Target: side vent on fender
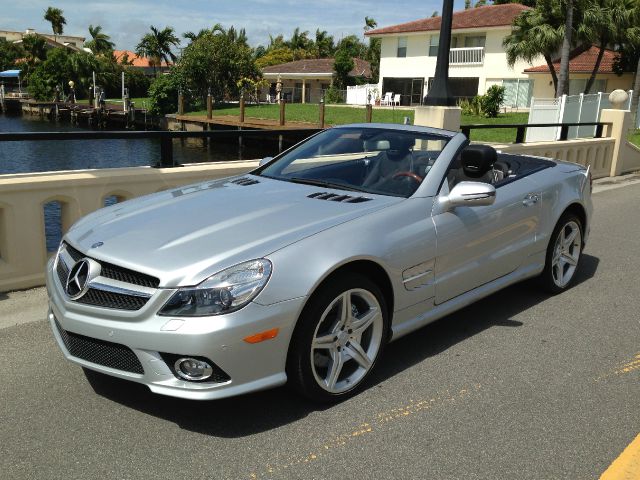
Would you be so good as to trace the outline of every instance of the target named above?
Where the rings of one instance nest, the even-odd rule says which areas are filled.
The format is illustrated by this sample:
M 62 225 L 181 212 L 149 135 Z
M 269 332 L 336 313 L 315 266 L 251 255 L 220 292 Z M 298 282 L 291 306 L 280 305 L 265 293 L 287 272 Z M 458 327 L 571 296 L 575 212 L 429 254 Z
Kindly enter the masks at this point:
M 325 200 L 346 203 L 360 203 L 372 200 L 371 198 L 363 197 L 361 196 L 357 197 L 346 195 L 342 195 L 325 192 L 318 192 L 308 195 L 308 198 L 321 200 Z
M 243 177 L 238 179 L 236 179 L 229 182 L 231 183 L 243 186 L 247 186 L 256 184 L 261 183 L 257 180 L 251 179 L 252 178 Z

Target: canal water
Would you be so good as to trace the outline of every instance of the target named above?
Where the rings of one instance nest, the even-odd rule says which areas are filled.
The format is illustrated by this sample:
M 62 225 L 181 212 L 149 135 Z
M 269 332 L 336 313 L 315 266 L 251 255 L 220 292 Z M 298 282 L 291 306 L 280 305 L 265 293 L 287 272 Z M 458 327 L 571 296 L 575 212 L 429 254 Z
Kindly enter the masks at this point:
M 7 174 L 86 169 L 99 169 L 140 166 L 152 166 L 158 164 L 160 148 L 159 141 L 151 139 L 130 140 L 103 140 L 45 141 L 0 142 L 0 174 Z M 180 164 L 249 159 L 254 159 L 277 155 L 279 146 L 276 132 L 273 139 L 257 138 L 245 138 L 240 147 L 237 136 L 212 140 L 208 146 L 206 139 L 174 139 L 174 159 Z M 51 132 L 86 131 L 86 129 L 72 125 L 66 122 L 54 122 L 27 115 L 21 116 L 0 115 L 0 132 Z M 44 213 L 47 251 L 52 252 L 56 250 L 61 238 L 61 205 L 55 201 L 44 205 Z M 287 148 L 302 138 L 298 134 L 284 141 L 282 147 Z M 107 198 L 104 206 L 117 202 L 116 198 Z

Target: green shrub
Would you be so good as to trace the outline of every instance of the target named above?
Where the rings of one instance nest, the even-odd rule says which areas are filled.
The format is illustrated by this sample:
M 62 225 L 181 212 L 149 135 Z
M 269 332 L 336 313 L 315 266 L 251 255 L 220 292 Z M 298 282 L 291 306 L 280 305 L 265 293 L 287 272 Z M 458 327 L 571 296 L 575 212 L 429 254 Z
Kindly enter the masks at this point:
M 481 98 L 480 96 L 476 96 L 470 99 L 464 99 L 459 102 L 459 105 L 464 115 L 471 115 L 478 116 L 482 114 Z
M 344 103 L 343 93 L 334 85 L 332 85 L 326 90 L 325 95 L 325 102 L 330 104 L 333 103 L 333 104 L 340 103 Z
M 496 85 L 493 85 L 488 89 L 486 94 L 481 97 L 481 106 L 482 112 L 486 117 L 493 118 L 497 117 L 504 100 L 505 87 Z
M 150 112 L 153 114 L 162 115 L 170 113 L 176 113 L 178 110 L 178 97 L 180 90 L 184 94 L 185 112 L 188 111 L 189 106 L 192 102 L 192 97 L 188 89 L 184 88 L 182 79 L 178 71 L 173 70 L 168 74 L 160 75 L 154 79 L 149 88 Z

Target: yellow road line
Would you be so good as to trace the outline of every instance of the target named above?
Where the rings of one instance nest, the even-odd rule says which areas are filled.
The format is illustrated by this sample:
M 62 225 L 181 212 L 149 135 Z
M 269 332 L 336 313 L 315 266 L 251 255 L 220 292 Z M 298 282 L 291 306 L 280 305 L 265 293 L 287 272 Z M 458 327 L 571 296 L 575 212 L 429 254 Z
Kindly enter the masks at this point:
M 640 433 L 626 448 L 622 453 L 609 467 L 600 477 L 600 480 L 640 480 Z

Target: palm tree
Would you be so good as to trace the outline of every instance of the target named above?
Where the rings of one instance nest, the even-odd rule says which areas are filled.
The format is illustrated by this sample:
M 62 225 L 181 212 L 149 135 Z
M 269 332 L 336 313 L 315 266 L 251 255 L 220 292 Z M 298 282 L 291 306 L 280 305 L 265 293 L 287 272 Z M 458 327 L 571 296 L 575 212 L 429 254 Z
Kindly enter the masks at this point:
M 211 30 L 207 29 L 202 29 L 196 33 L 191 31 L 190 31 L 183 33 L 183 37 L 191 42 L 201 38 L 206 34 L 211 32 Z
M 506 36 L 503 43 L 507 57 L 508 64 L 513 67 L 516 61 L 521 60 L 532 63 L 536 57 L 543 56 L 550 72 L 554 86 L 554 90 L 558 92 L 558 80 L 553 61 L 553 57 L 559 49 L 564 35 L 564 18 L 557 2 L 556 1 L 540 2 L 540 8 L 524 11 L 514 19 L 512 33 Z
M 48 7 L 45 12 L 44 19 L 51 23 L 52 29 L 54 36 L 55 41 L 57 42 L 57 35 L 62 35 L 64 26 L 66 24 L 66 20 L 61 9 L 52 7 Z
M 637 15 L 637 0 L 594 0 L 589 2 L 584 10 L 582 21 L 577 30 L 578 37 L 588 44 L 599 44 L 599 50 L 595 65 L 585 87 L 584 94 L 588 93 L 594 82 L 600 66 L 606 48 L 626 43 L 627 29 L 634 26 Z
M 317 28 L 315 35 L 315 47 L 317 51 L 317 56 L 320 58 L 328 58 L 334 56 L 335 50 L 334 37 L 328 34 L 326 30 L 321 31 Z
M 170 27 L 165 27 L 162 31 L 151 25 L 151 32 L 144 35 L 136 47 L 136 54 L 143 57 L 149 58 L 154 70 L 154 75 L 156 72 L 156 66 L 161 64 L 162 60 L 167 63 L 176 61 L 177 57 L 172 51 L 171 46 L 175 47 L 179 45 L 180 41 L 178 37 L 174 34 L 174 29 Z
M 102 32 L 102 27 L 99 25 L 94 26 L 90 24 L 88 28 L 91 38 L 92 39 L 84 44 L 96 54 L 101 54 L 110 53 L 114 49 L 115 45 L 114 43 L 110 41 L 110 37 Z
M 564 32 L 560 56 L 560 69 L 558 75 L 558 82 L 556 92 L 556 96 L 568 94 L 569 90 L 569 64 L 572 41 L 573 27 L 574 5 L 573 0 L 565 0 L 566 8 L 565 17 Z

